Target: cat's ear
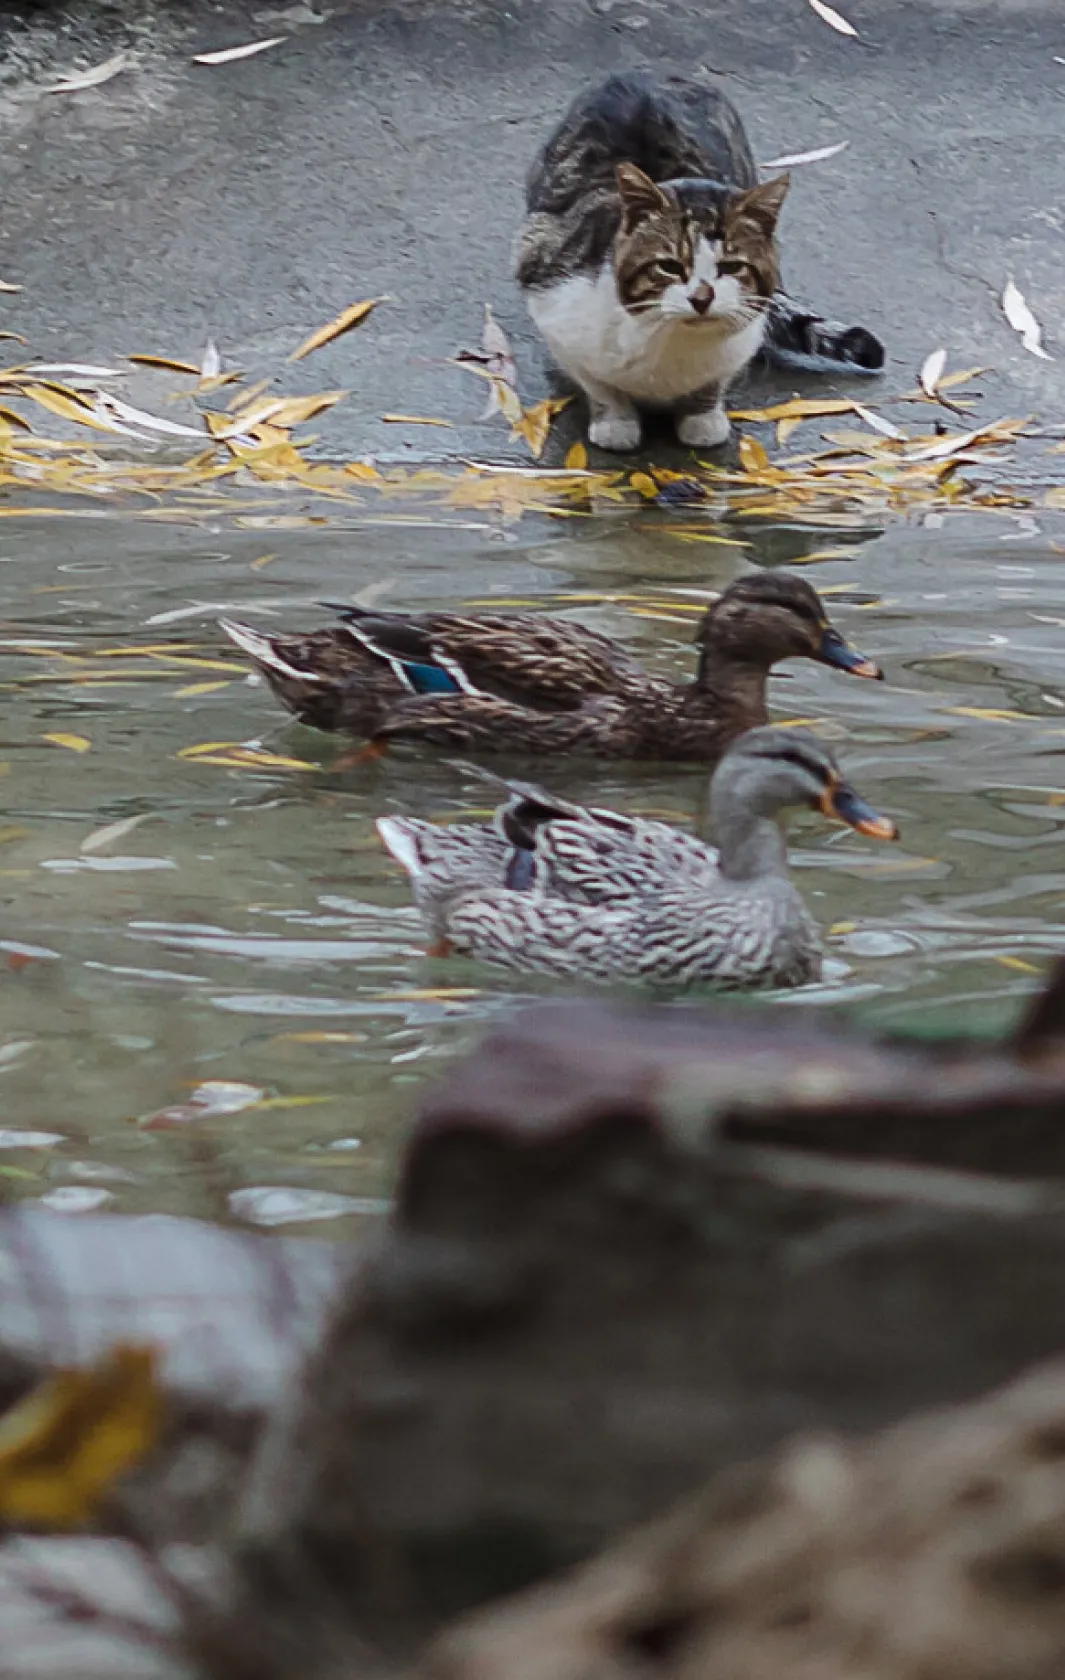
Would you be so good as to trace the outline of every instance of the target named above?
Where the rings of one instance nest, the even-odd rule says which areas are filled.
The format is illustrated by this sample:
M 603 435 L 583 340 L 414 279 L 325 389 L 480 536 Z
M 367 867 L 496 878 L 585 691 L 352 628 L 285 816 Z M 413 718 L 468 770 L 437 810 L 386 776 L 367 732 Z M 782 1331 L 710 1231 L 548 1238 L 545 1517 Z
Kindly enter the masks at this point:
M 769 181 L 763 183 L 732 199 L 728 208 L 728 219 L 753 223 L 767 239 L 773 236 L 784 201 L 790 186 L 790 174 L 784 174 Z
M 624 162 L 617 165 L 616 180 L 623 207 L 623 224 L 626 231 L 630 231 L 643 218 L 653 213 L 667 211 L 671 206 L 669 198 L 645 173 L 632 163 Z

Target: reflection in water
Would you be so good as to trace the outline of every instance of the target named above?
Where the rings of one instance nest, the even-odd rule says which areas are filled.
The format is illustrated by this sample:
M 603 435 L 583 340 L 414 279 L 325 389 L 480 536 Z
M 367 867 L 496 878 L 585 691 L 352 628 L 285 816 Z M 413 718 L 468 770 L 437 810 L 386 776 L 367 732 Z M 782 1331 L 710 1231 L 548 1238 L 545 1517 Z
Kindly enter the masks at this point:
M 1045 536 L 1025 536 L 1009 518 L 960 519 L 935 532 L 901 528 L 873 541 L 792 530 L 755 531 L 749 549 L 685 540 L 700 527 L 672 519 L 543 521 L 532 538 L 376 527 L 350 534 L 270 532 L 273 560 L 260 566 L 262 537 L 103 525 L 7 526 L 0 564 L 0 679 L 5 682 L 0 880 L 6 899 L 0 947 L 9 962 L 0 1007 L 0 1174 L 10 1191 L 63 1207 L 175 1211 L 348 1232 L 387 1195 L 415 1088 L 497 1013 L 560 986 L 427 959 L 405 881 L 379 848 L 371 821 L 386 810 L 452 817 L 485 809 L 485 784 L 436 757 L 404 751 L 374 767 L 331 771 L 345 745 L 289 724 L 261 685 L 249 682 L 213 622 L 225 610 L 270 627 L 319 622 L 314 600 L 378 586 L 382 604 L 539 603 L 622 638 L 653 667 L 677 676 L 690 670 L 691 605 L 753 563 L 783 563 L 825 546 L 851 552 L 808 568 L 843 630 L 887 668 L 883 686 L 852 681 L 798 662 L 772 683 L 776 716 L 820 719 L 866 797 L 900 821 L 904 841 L 890 852 L 811 817 L 796 825 L 795 867 L 812 909 L 833 936 L 823 985 L 746 1008 L 854 1008 L 894 1030 L 984 1029 L 1003 1020 L 1065 937 L 1065 687 L 1059 650 L 1065 633 L 1065 571 Z M 705 777 L 695 768 L 566 762 L 507 765 L 572 796 L 699 825 L 705 810 Z M 253 742 L 307 767 L 284 769 L 177 756 L 198 744 Z

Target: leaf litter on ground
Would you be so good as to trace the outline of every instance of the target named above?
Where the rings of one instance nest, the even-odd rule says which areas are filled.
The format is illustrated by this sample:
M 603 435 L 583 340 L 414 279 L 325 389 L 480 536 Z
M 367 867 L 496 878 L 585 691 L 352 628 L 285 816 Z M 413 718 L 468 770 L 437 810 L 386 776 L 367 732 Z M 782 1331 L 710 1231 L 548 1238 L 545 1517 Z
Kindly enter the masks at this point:
M 944 393 L 964 387 L 986 369 L 972 368 L 947 375 L 942 349 L 924 358 L 916 390 L 886 395 L 872 404 L 847 397 L 794 397 L 732 413 L 739 422 L 776 427 L 776 453 L 749 433 L 737 441 L 738 464 L 697 458 L 685 473 L 649 465 L 632 471 L 614 460 L 592 469 L 584 442 L 571 446 L 561 467 L 469 460 L 445 468 L 309 458 L 300 427 L 346 400 L 347 389 L 279 395 L 270 376 L 247 385 L 239 368 L 223 372 L 221 351 L 210 338 L 200 358 L 138 350 L 125 361 L 199 382 L 184 394 L 203 404 L 189 422 L 171 420 L 119 398 L 101 384 L 124 370 L 90 362 L 22 363 L 0 371 L 0 485 L 9 493 L 0 517 L 135 517 L 198 525 L 225 515 L 244 528 L 299 530 L 336 522 L 330 506 L 348 523 L 470 526 L 456 515 L 477 511 L 480 531 L 533 515 L 574 518 L 606 515 L 639 505 L 682 510 L 688 525 L 668 533 L 682 541 L 736 544 L 746 519 L 768 518 L 854 529 L 880 522 L 888 513 L 972 507 L 1061 506 L 1060 494 L 989 486 L 967 468 L 1001 466 L 1004 451 L 1025 429 L 1026 421 L 1005 417 L 982 425 L 965 413 L 965 430 L 950 430 Z M 490 414 L 500 413 L 538 462 L 567 398 L 547 397 L 526 407 L 518 393 L 515 357 L 504 330 L 486 307 L 479 350 L 461 352 L 455 362 L 491 386 Z M 303 356 L 365 320 L 382 298 L 355 303 L 305 340 L 295 354 Z M 896 424 L 881 413 L 886 401 L 936 404 L 936 428 Z M 44 436 L 36 429 L 43 412 L 95 435 L 83 442 Z M 780 454 L 796 433 L 850 418 L 852 426 L 830 427 L 800 453 Z M 53 506 L 20 504 L 14 493 L 27 487 L 62 499 Z M 445 416 L 396 415 L 408 423 L 451 425 Z M 222 409 L 210 406 L 214 389 L 233 384 Z M 175 460 L 173 449 L 187 439 L 193 453 Z

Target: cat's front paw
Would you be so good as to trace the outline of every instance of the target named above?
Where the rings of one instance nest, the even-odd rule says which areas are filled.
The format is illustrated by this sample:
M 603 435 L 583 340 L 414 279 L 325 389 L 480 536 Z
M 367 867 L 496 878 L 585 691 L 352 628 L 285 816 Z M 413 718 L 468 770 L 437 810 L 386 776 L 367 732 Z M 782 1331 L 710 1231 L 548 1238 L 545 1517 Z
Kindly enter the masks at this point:
M 588 431 L 588 437 L 591 444 L 605 450 L 617 452 L 630 452 L 639 448 L 641 441 L 641 426 L 639 417 L 607 414 L 598 416 L 591 421 Z
M 683 416 L 677 420 L 676 430 L 679 441 L 689 447 L 708 448 L 718 447 L 728 441 L 731 431 L 731 425 L 727 412 L 721 407 Z

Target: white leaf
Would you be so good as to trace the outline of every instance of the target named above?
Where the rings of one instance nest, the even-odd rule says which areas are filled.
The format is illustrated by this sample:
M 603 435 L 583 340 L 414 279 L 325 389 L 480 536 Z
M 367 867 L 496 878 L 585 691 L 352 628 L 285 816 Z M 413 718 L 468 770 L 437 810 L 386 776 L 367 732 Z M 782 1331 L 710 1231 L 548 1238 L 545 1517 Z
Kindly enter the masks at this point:
M 943 348 L 939 348 L 928 355 L 921 367 L 919 374 L 919 386 L 928 397 L 935 398 L 939 382 L 945 370 L 947 359 L 947 351 Z
M 81 844 L 80 851 L 84 854 L 96 852 L 111 843 L 125 837 L 148 818 L 149 813 L 143 813 L 113 822 L 98 829 L 86 837 Z
M 117 419 L 148 430 L 176 436 L 190 437 L 202 441 L 206 435 L 202 428 L 196 428 L 147 413 L 107 393 L 99 393 L 94 413 Z
M 22 285 L 10 283 L 4 281 L 0 281 L 0 293 L 17 293 L 23 290 Z
M 849 21 L 822 0 L 808 0 L 808 3 L 817 15 L 830 27 L 839 33 L 851 37 L 858 37 L 858 32 Z
M 1021 335 L 1023 348 L 1032 354 L 1043 359 L 1052 359 L 1042 346 L 1042 328 L 1026 302 L 1024 296 L 1011 277 L 1007 283 L 1000 301 L 1008 323 Z
M 896 440 L 904 438 L 905 434 L 888 420 L 855 402 L 853 411 L 873 429 L 885 436 Z
M 222 367 L 222 361 L 220 351 L 213 339 L 209 339 L 205 347 L 201 364 L 200 373 L 201 379 L 215 378 L 220 374 Z
M 27 373 L 34 376 L 40 375 L 71 376 L 86 378 L 109 378 L 125 376 L 125 370 L 90 364 L 72 363 L 32 363 L 26 369 Z
M 127 52 L 120 52 L 105 62 L 87 71 L 66 77 L 44 91 L 50 94 L 69 93 L 101 85 L 131 66 L 131 59 Z
M 758 167 L 763 170 L 788 167 L 822 161 L 838 154 L 850 144 L 849 139 L 837 143 L 808 151 L 780 156 L 759 163 Z
M 288 37 L 282 36 L 267 39 L 223 50 L 194 55 L 193 62 L 208 65 L 218 65 L 250 57 L 284 41 Z

